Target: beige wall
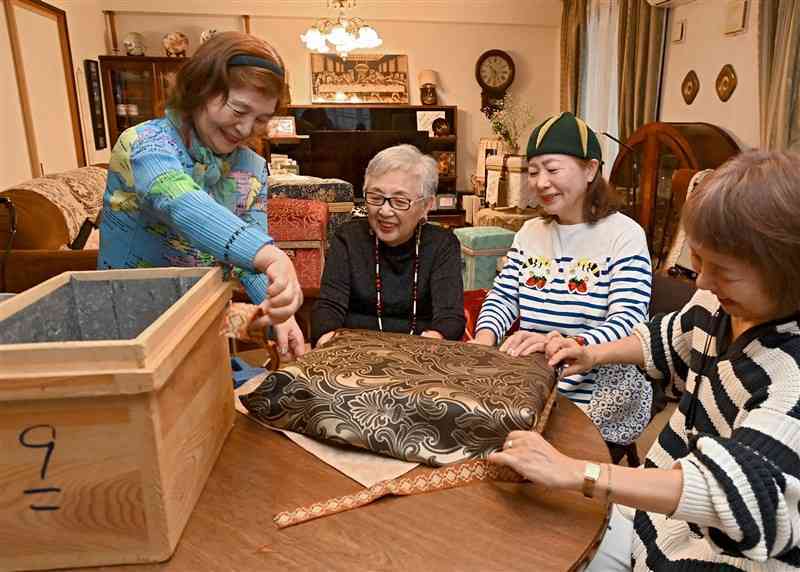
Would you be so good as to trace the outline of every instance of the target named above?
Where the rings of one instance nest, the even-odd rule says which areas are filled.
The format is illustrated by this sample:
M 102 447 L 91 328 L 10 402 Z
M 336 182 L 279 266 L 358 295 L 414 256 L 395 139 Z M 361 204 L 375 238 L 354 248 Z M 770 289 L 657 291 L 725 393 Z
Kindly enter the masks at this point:
M 470 188 L 469 177 L 474 171 L 479 138 L 492 135 L 488 121 L 480 111 L 480 89 L 474 77 L 475 61 L 484 50 L 499 48 L 510 52 L 515 61 L 517 73 L 512 90 L 532 104 L 538 119 L 558 111 L 560 0 L 412 0 L 408 2 L 359 0 L 355 13 L 372 23 L 385 41 L 376 52 L 406 54 L 409 59 L 411 104 L 419 104 L 418 71 L 429 67 L 438 71 L 440 83 L 438 91 L 440 104 L 458 105 L 458 188 Z M 221 30 L 242 29 L 242 22 L 236 13 L 251 13 L 251 32 L 268 40 L 277 48 L 287 64 L 293 104 L 310 103 L 310 57 L 299 38 L 300 34 L 318 18 L 332 15 L 323 2 L 296 0 L 224 3 L 173 0 L 167 5 L 149 0 L 106 0 L 106 8 L 129 11 L 117 13 L 117 29 L 120 40 L 131 30 L 144 34 L 149 55 L 162 55 L 160 39 L 167 32 L 180 31 L 189 35 L 192 50 L 198 45 L 200 32 L 208 28 Z M 524 146 L 531 126 L 521 142 Z
M 66 12 L 75 76 L 80 103 L 81 117 L 88 163 L 108 161 L 108 150 L 95 152 L 91 129 L 83 63 L 84 59 L 97 59 L 98 55 L 104 53 L 104 24 L 102 14 L 101 0 L 48 0 L 50 4 Z M 0 141 L 0 190 L 28 178 L 31 174 L 19 99 L 10 51 L 7 23 L 4 14 L 0 18 L 0 72 L 8 81 L 0 99 L 0 116 L 2 120 L 3 136 Z M 73 145 L 71 139 L 63 144 Z M 54 144 L 40 142 L 39 145 Z
M 102 12 L 105 2 L 101 0 L 44 0 L 66 12 L 76 84 L 78 93 L 82 125 L 86 151 L 87 163 L 108 162 L 110 153 L 110 148 L 96 151 L 91 126 L 89 102 L 83 65 L 85 59 L 97 60 L 98 56 L 106 53 L 105 42 L 105 25 Z
M 660 116 L 662 121 L 683 122 L 703 121 L 723 127 L 744 147 L 755 147 L 759 145 L 758 47 L 758 1 L 749 0 L 746 30 L 735 35 L 724 35 L 723 30 L 727 2 L 720 0 L 697 0 L 691 3 L 671 9 L 670 26 L 674 28 L 680 20 L 686 20 L 685 37 L 683 43 L 672 43 L 672 29 L 669 30 Z M 738 86 L 728 102 L 722 102 L 716 94 L 715 85 L 717 75 L 724 64 L 733 64 L 738 78 Z M 691 106 L 685 103 L 681 94 L 681 84 L 687 72 L 694 69 L 700 80 L 700 91 Z

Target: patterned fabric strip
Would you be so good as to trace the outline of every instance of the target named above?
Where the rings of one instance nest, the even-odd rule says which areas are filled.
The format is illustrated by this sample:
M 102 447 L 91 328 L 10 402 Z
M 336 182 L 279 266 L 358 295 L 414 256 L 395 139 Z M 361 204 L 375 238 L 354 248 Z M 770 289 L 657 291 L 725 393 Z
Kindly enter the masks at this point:
M 404 496 L 454 488 L 477 482 L 486 481 L 525 482 L 524 478 L 509 467 L 501 466 L 482 459 L 477 459 L 450 466 L 432 470 L 423 474 L 383 481 L 356 493 L 333 498 L 289 511 L 280 512 L 272 519 L 278 528 L 284 528 L 312 520 L 361 507 L 387 495 Z M 534 430 L 541 433 L 549 417 L 558 392 L 555 387 L 550 395 Z
M 282 512 L 276 515 L 273 520 L 278 528 L 283 528 L 367 505 L 384 496 L 390 495 L 403 496 L 448 489 L 462 486 L 475 482 L 490 480 L 516 482 L 524 482 L 523 478 L 510 468 L 493 464 L 484 460 L 474 460 L 455 465 L 433 470 L 429 473 L 383 481 L 359 492 L 334 498 L 290 511 Z

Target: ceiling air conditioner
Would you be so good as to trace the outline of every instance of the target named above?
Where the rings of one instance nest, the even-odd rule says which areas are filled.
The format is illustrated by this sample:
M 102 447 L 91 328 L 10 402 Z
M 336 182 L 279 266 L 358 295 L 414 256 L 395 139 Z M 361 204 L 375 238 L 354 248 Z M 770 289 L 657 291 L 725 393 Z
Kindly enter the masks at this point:
M 680 5 L 689 3 L 695 0 L 646 0 L 650 5 L 656 7 L 668 8 L 675 7 Z

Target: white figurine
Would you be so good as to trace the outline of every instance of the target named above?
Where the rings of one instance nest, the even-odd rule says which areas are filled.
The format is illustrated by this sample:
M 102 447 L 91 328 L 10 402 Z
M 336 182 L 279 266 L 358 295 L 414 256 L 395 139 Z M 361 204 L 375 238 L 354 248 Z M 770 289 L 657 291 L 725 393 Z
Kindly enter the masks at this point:
M 126 33 L 122 43 L 125 49 L 126 55 L 133 56 L 140 56 L 144 55 L 145 51 L 144 39 L 141 33 L 135 32 Z
M 210 29 L 203 31 L 200 36 L 201 45 L 202 44 L 203 44 L 214 37 L 218 33 L 216 29 Z
M 180 32 L 173 32 L 165 35 L 162 41 L 162 44 L 168 57 L 185 57 L 189 46 L 189 40 L 187 36 Z

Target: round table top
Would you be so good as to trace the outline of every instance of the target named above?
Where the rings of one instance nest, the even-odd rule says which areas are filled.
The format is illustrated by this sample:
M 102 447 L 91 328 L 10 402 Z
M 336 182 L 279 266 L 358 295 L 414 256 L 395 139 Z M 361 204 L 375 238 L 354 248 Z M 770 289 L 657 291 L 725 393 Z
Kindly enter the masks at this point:
M 157 570 L 167 571 L 300 569 L 305 570 L 527 570 L 570 570 L 586 559 L 603 535 L 608 507 L 603 503 L 583 498 L 579 493 L 547 490 L 539 485 L 487 482 L 415 496 L 383 498 L 367 506 L 280 530 L 271 521 L 277 512 L 357 491 L 362 487 L 279 434 L 239 414 L 172 559 L 162 564 L 126 566 L 124 571 Z M 544 436 L 560 450 L 573 457 L 610 463 L 608 449 L 589 418 L 567 399 L 559 395 Z M 116 566 L 96 570 L 120 570 Z

